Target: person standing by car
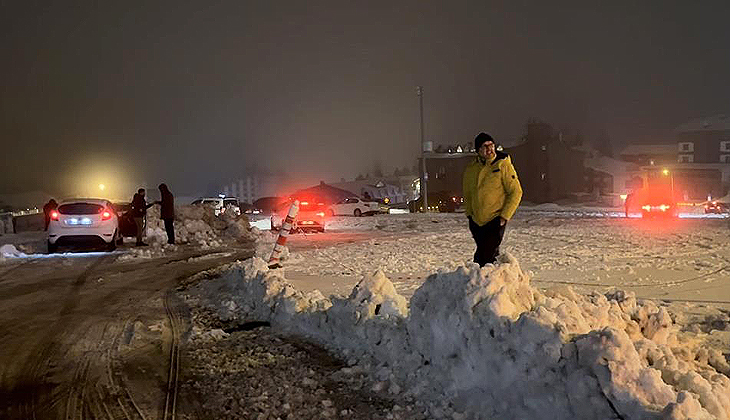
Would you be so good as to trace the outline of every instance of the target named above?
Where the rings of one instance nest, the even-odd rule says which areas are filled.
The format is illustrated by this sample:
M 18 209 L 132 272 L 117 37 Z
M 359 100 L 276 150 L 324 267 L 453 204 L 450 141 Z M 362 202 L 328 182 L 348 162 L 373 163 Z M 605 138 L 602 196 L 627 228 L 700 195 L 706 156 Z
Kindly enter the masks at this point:
M 628 218 L 629 216 L 629 211 L 630 211 L 634 195 L 634 192 L 630 192 L 632 193 L 627 194 L 624 205 L 625 209 L 625 217 Z
M 160 213 L 160 217 L 164 222 L 165 228 L 168 238 L 168 244 L 175 244 L 174 225 L 174 219 L 175 215 L 174 206 L 174 198 L 172 194 L 169 190 L 166 184 L 163 183 L 158 186 L 161 194 L 161 200 L 159 203 L 161 206 Z
M 153 205 L 154 203 L 147 204 L 145 198 L 146 189 L 140 188 L 134 196 L 131 205 L 131 211 L 136 227 L 136 246 L 147 246 L 147 244 L 143 242 L 143 237 L 146 213 L 147 209 Z
M 45 226 L 44 230 L 47 231 L 49 226 L 51 217 L 51 213 L 57 209 L 58 205 L 55 199 L 51 198 L 43 207 Z
M 481 133 L 475 137 L 475 148 L 478 154 L 476 158 L 466 166 L 463 176 L 463 191 L 465 212 L 469 222 L 469 227 L 477 247 L 474 256 L 474 261 L 482 267 L 489 263 L 494 263 L 499 252 L 499 247 L 502 241 L 507 221 L 511 219 L 520 203 L 522 195 L 522 189 L 514 167 L 508 154 L 496 150 L 493 138 L 485 133 Z

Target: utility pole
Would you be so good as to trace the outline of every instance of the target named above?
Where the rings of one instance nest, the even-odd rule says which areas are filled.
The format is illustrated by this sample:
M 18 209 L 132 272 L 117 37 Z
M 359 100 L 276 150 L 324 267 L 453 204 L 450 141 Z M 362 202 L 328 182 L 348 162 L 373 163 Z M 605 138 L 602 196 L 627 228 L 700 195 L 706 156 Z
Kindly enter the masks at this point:
M 423 205 L 423 212 L 429 212 L 428 203 L 428 192 L 427 188 L 428 176 L 426 164 L 424 147 L 425 149 L 424 132 L 423 107 L 423 86 L 417 86 L 417 94 L 419 98 L 420 118 L 420 141 L 421 159 L 422 163 L 420 184 L 421 186 L 421 194 Z

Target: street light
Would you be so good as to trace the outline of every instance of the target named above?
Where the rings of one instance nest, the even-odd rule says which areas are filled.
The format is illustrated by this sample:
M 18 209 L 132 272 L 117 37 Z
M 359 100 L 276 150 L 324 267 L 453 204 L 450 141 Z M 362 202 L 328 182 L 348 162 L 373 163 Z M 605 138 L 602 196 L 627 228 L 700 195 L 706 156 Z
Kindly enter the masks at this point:
M 673 177 L 673 173 L 671 173 L 668 169 L 664 168 L 662 171 L 663 174 L 670 177 L 670 192 L 672 200 L 674 200 L 674 192 Z
M 428 203 L 428 199 L 427 186 L 428 176 L 425 158 L 424 145 L 424 133 L 423 110 L 423 86 L 417 86 L 417 94 L 419 98 L 420 120 L 420 144 L 422 165 L 421 190 L 421 196 L 423 200 L 423 206 L 424 212 L 429 212 Z
M 99 189 L 103 191 L 104 191 L 106 187 L 105 186 L 103 183 L 101 184 L 99 184 Z

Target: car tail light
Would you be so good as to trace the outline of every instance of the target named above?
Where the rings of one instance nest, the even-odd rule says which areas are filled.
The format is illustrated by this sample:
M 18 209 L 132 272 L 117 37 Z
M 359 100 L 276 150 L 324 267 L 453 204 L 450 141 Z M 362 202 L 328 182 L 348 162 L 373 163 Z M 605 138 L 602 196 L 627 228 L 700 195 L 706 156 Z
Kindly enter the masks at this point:
M 317 214 L 316 212 L 316 216 L 323 217 L 325 216 L 325 213 L 323 212 L 318 212 Z
M 50 218 L 53 220 L 59 220 L 59 213 L 56 211 L 52 211 L 50 214 Z
M 646 205 L 642 206 L 642 209 L 648 211 L 652 210 L 651 209 L 651 206 L 649 205 Z
M 659 208 L 661 211 L 665 211 L 669 209 L 671 207 L 668 205 L 663 204 L 659 206 Z
M 301 204 L 299 205 L 301 205 L 305 206 L 309 204 L 307 201 L 303 201 L 299 203 Z
M 112 213 L 110 210 L 106 209 L 102 212 L 102 220 L 108 220 L 112 218 Z

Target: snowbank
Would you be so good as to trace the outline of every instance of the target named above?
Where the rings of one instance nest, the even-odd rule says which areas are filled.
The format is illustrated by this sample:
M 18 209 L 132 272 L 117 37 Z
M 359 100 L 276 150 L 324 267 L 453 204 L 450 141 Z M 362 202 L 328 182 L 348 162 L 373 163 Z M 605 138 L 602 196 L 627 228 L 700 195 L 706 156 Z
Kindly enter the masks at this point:
M 25 253 L 18 251 L 14 245 L 10 244 L 7 244 L 0 246 L 0 261 L 11 258 L 21 258 L 27 256 Z
M 303 293 L 293 288 L 281 275 L 281 270 L 269 270 L 263 260 L 256 258 L 229 266 L 219 277 L 203 281 L 188 292 L 224 320 L 267 321 L 280 330 L 306 336 L 341 354 L 348 362 L 369 369 L 384 391 L 414 397 L 429 405 L 433 417 L 475 418 L 519 418 L 730 419 L 730 367 L 724 355 L 677 338 L 678 329 L 665 309 L 650 301 L 637 301 L 633 295 L 622 293 L 579 295 L 568 288 L 563 293 L 544 294 L 532 287 L 517 261 L 506 253 L 498 265 L 481 268 L 472 264 L 432 275 L 414 294 L 409 305 L 381 271 L 363 278 L 348 298 L 325 298 L 320 292 Z
M 212 208 L 201 206 L 185 205 L 175 207 L 175 238 L 176 244 L 193 244 L 203 249 L 217 248 L 231 242 L 250 242 L 256 240 L 261 233 L 257 230 L 251 229 L 245 215 L 237 216 L 226 213 L 216 217 Z M 120 260 L 139 258 L 150 258 L 161 254 L 167 246 L 167 236 L 164 226 L 164 221 L 160 219 L 160 213 L 159 206 L 154 206 L 147 210 L 147 228 L 145 241 L 151 246 L 147 248 L 132 248 L 129 254 L 121 255 Z

